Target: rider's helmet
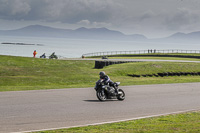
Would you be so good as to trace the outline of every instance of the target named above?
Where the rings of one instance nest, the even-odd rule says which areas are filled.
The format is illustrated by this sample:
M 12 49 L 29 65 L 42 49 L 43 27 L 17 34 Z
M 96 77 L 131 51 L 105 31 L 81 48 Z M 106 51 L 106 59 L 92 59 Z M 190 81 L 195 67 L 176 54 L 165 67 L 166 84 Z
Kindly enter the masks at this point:
M 107 74 L 103 71 L 102 70 L 99 74 L 101 79 Z

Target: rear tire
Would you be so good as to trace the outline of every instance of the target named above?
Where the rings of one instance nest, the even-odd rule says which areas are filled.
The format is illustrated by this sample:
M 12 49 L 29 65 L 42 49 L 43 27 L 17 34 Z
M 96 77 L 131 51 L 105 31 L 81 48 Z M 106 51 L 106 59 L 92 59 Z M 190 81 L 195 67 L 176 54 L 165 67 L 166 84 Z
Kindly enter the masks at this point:
M 125 94 L 123 90 L 121 88 L 120 90 L 119 88 L 118 93 L 122 93 L 123 94 L 119 94 L 117 97 L 118 100 L 123 101 L 125 98 Z
M 97 90 L 96 94 L 98 99 L 101 101 L 105 101 L 107 98 L 105 94 L 102 90 Z

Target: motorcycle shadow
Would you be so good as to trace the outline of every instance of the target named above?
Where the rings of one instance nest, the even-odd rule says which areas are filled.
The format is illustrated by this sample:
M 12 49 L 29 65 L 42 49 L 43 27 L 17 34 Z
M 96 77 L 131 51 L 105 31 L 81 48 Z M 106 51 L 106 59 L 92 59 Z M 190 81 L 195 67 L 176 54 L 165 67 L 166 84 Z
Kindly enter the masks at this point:
M 89 102 L 110 102 L 119 101 L 115 99 L 108 99 L 105 101 L 93 100 L 84 100 L 82 101 Z

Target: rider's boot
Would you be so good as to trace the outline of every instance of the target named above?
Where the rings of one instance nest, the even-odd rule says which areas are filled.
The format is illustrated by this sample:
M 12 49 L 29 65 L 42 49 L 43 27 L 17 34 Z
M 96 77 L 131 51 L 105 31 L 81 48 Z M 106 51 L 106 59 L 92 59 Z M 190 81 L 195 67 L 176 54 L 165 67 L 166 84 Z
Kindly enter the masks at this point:
M 114 88 L 117 95 L 118 93 L 118 88 L 114 83 Z
M 116 88 L 115 91 L 118 95 L 118 88 Z

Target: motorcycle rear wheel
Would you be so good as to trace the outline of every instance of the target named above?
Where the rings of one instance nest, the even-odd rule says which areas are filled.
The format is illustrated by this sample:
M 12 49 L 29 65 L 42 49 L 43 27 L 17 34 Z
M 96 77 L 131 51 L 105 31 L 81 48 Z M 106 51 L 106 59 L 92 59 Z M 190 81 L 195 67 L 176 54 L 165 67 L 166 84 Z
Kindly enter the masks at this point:
M 107 98 L 105 94 L 102 90 L 97 90 L 96 94 L 98 99 L 101 101 L 105 101 Z
M 117 97 L 118 100 L 123 101 L 125 98 L 125 93 L 121 88 L 120 90 L 119 88 L 118 93 L 122 93 L 123 94 L 119 94 Z

